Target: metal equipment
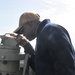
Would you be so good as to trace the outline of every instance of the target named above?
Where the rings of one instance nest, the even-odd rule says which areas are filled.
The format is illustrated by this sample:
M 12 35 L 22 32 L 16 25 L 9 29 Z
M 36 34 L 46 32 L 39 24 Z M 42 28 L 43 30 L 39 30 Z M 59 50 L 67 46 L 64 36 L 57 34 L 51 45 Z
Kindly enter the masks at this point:
M 0 49 L 0 75 L 29 75 L 27 70 L 28 68 L 28 64 L 29 54 L 20 54 L 20 49 L 19 44 L 18 46 L 16 39 L 15 41 L 15 37 L 12 37 L 8 34 L 4 34 L 6 35 L 1 35 L 0 38 L 1 38 Z M 24 62 L 24 64 L 22 64 L 24 66 L 21 66 L 21 61 L 22 59 Z

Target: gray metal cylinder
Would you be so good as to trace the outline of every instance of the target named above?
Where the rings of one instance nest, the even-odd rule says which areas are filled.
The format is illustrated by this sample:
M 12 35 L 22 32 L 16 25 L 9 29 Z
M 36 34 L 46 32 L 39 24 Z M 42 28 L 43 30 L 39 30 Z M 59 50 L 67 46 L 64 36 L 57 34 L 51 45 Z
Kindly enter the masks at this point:
M 1 35 L 2 42 L 1 40 L 0 49 L 0 73 L 4 73 L 2 72 L 7 73 L 14 73 L 18 71 L 19 69 L 19 64 L 21 59 L 21 55 L 19 54 L 20 50 L 19 46 L 18 46 L 16 41 L 15 38 L 13 38 L 3 35 L 2 37 Z M 22 57 L 23 57 L 23 56 L 22 55 Z
M 14 73 L 14 72 L 17 72 L 19 70 L 19 60 L 17 60 L 17 58 L 16 58 L 18 54 L 19 55 L 19 50 L 16 50 L 11 48 L 6 48 L 6 47 L 2 48 L 0 47 L 0 72 L 5 72 L 5 73 Z M 14 57 L 14 55 L 16 56 Z M 9 58 L 9 59 L 8 59 Z M 15 58 L 16 58 L 16 59 Z M 13 59 L 13 60 L 12 59 Z

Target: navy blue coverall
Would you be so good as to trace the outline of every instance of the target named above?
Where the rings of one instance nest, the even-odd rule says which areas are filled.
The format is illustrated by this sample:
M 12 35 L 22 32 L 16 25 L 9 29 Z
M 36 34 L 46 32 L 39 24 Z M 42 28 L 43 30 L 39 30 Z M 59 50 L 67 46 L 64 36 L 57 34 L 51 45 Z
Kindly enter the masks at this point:
M 25 52 L 30 54 L 31 56 L 30 60 L 29 61 L 30 66 L 31 66 L 36 73 L 36 75 L 75 75 L 75 67 L 74 58 L 75 60 L 74 56 L 75 56 L 73 45 L 72 45 L 70 37 L 66 29 L 61 26 L 57 24 L 51 23 L 49 19 L 46 19 L 42 21 L 39 26 L 37 32 L 37 39 L 36 50 L 34 51 L 32 47 L 29 43 L 23 48 L 25 48 Z

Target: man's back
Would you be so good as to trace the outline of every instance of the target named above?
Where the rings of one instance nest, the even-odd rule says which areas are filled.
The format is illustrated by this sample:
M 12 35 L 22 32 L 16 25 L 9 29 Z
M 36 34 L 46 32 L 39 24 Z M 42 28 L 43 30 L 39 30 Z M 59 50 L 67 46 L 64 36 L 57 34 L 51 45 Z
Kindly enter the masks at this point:
M 66 31 L 65 33 L 62 28 L 58 27 L 58 25 L 47 22 L 47 21 L 47 20 L 44 20 L 41 24 L 45 24 L 44 25 L 41 29 L 40 33 L 38 33 L 37 40 L 37 50 L 35 54 L 36 61 L 35 65 L 36 69 L 36 74 L 39 75 L 75 75 L 75 71 L 74 71 L 75 69 L 74 64 L 74 60 L 72 56 L 73 56 L 73 52 L 72 54 L 73 49 L 71 43 L 69 42 L 71 42 L 67 34 L 66 35 Z M 45 21 L 46 21 L 45 23 L 44 21 Z

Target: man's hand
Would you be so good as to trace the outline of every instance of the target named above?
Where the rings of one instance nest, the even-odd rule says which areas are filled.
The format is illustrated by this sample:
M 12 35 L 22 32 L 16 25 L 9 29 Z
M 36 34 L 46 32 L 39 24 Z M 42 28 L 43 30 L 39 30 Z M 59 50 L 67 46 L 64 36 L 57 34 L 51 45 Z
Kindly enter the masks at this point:
M 19 35 L 17 35 L 16 40 L 17 41 L 19 45 L 24 46 L 29 42 L 27 38 L 23 36 Z
M 19 35 L 11 34 L 9 35 L 15 37 L 16 41 L 17 41 L 18 45 L 25 46 L 29 41 L 25 36 Z

